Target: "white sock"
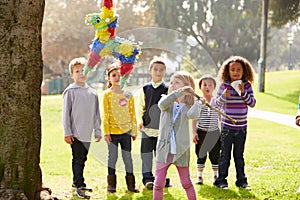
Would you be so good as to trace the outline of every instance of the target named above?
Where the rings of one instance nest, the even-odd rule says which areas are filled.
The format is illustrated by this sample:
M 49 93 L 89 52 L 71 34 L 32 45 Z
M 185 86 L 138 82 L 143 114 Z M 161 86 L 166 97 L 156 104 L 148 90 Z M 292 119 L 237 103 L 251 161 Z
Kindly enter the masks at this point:
M 218 177 L 218 171 L 213 171 L 214 175 L 214 176 Z
M 198 177 L 202 177 L 203 173 L 204 172 L 198 171 Z

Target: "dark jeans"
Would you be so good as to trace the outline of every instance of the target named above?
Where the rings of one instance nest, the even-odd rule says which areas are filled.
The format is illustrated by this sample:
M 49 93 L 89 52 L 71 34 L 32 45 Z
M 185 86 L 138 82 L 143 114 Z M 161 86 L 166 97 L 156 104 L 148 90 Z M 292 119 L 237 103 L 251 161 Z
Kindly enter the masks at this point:
M 214 184 L 217 185 L 224 184 L 228 184 L 226 179 L 228 175 L 228 171 L 230 163 L 232 146 L 233 146 L 233 155 L 235 164 L 236 172 L 236 184 L 237 186 L 241 186 L 246 183 L 247 185 L 247 179 L 244 170 L 244 166 L 245 166 L 243 154 L 244 152 L 245 143 L 246 139 L 247 131 L 246 129 L 242 130 L 232 130 L 226 129 L 224 128 L 221 133 L 221 155 L 219 161 L 219 176 L 217 180 L 216 180 Z
M 209 158 L 211 162 L 213 168 L 217 168 L 220 155 L 221 144 L 220 139 L 220 132 L 218 128 L 218 130 L 209 132 L 201 130 L 202 129 L 197 129 L 198 139 L 199 137 L 198 144 L 195 145 L 195 152 L 197 156 L 197 164 L 199 165 L 203 165 L 204 167 L 207 157 L 207 153 L 209 154 Z
M 120 135 L 114 134 L 110 134 L 112 140 L 108 146 L 108 175 L 115 175 L 116 168 L 116 164 L 118 157 L 118 144 L 120 144 L 122 152 L 122 156 L 125 167 L 126 173 L 126 175 L 133 175 L 133 166 L 131 152 L 131 131 L 127 131 L 129 132 Z
M 156 151 L 157 137 L 151 137 L 147 136 L 143 131 L 142 135 L 141 144 L 141 149 L 140 147 L 141 153 L 142 165 L 142 169 L 143 181 L 142 179 L 144 186 L 148 181 L 154 182 L 154 177 L 152 172 L 153 160 L 153 155 L 155 155 Z
M 73 144 L 71 144 L 72 152 L 72 157 L 73 155 L 72 162 L 73 180 L 73 185 L 74 183 L 76 187 L 84 187 L 85 185 L 84 181 L 83 172 L 85 166 L 85 162 L 87 159 L 87 155 L 89 150 L 90 144 L 90 142 L 82 142 L 75 138 L 74 139 Z

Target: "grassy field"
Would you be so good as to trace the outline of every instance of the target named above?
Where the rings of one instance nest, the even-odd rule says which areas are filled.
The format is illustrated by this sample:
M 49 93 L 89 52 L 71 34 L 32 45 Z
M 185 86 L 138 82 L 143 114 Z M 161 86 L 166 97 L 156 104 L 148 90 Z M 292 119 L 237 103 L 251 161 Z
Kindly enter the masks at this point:
M 212 174 L 208 160 L 204 173 L 204 186 L 195 186 L 197 193 L 198 199 L 300 199 L 300 195 L 295 194 L 296 189 L 300 186 L 300 158 L 299 154 L 300 146 L 300 130 L 293 128 L 263 120 L 251 118 L 250 117 L 245 151 L 246 171 L 249 183 L 252 187 L 251 191 L 241 190 L 234 186 L 235 176 L 234 162 L 231 163 L 229 175 L 229 190 L 226 191 L 215 188 L 212 184 Z M 53 195 L 61 199 L 78 199 L 71 188 L 72 181 L 71 162 L 71 149 L 69 145 L 64 142 L 61 118 L 62 98 L 60 94 L 55 96 L 43 96 L 41 108 L 42 122 L 42 134 L 41 163 L 44 184 L 52 189 Z M 141 164 L 139 152 L 140 139 L 138 138 L 133 144 L 133 153 L 134 167 L 137 185 L 141 191 L 140 193 L 131 193 L 126 190 L 124 166 L 119 155 L 117 178 L 117 194 L 107 194 L 106 189 L 106 181 L 107 169 L 106 165 L 107 155 L 107 146 L 103 139 L 98 143 L 92 142 L 92 143 L 85 170 L 85 176 L 87 185 L 94 188 L 91 199 L 144 199 L 152 199 L 152 191 L 143 190 L 141 179 Z M 254 93 L 257 100 L 256 109 L 264 110 L 294 115 L 297 109 L 298 97 L 300 93 L 300 71 L 289 71 L 285 72 L 274 72 L 266 74 L 266 86 L 265 93 Z M 175 166 L 171 166 L 167 176 L 171 178 L 172 187 L 165 190 L 164 199 L 186 199 L 185 193 L 181 186 Z M 196 156 L 192 153 L 190 170 L 193 181 L 196 179 Z M 257 83 L 252 87 L 257 88 Z M 193 153 L 194 151 L 194 146 L 191 147 Z

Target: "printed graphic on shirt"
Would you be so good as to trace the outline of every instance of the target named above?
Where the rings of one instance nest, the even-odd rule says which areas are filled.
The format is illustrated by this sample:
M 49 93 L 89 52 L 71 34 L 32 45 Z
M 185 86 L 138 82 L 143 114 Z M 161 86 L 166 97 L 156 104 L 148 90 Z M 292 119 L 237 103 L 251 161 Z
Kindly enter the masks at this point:
M 126 106 L 127 105 L 127 101 L 126 98 L 121 98 L 119 101 L 119 105 L 122 106 Z

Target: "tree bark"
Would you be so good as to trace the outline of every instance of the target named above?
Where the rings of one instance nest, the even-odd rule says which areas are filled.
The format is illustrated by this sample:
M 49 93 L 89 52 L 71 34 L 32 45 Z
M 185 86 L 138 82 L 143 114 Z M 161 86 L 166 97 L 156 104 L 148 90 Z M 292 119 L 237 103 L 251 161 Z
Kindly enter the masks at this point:
M 42 176 L 40 166 L 41 124 L 40 110 L 41 92 L 40 88 L 42 80 L 42 76 L 43 64 L 41 46 L 42 42 L 41 31 L 45 2 L 45 0 L 23 0 L 19 1 L 13 0 L 1 0 L 0 3 L 0 150 L 0 199 L 40 199 L 39 193 L 43 190 L 42 183 Z

